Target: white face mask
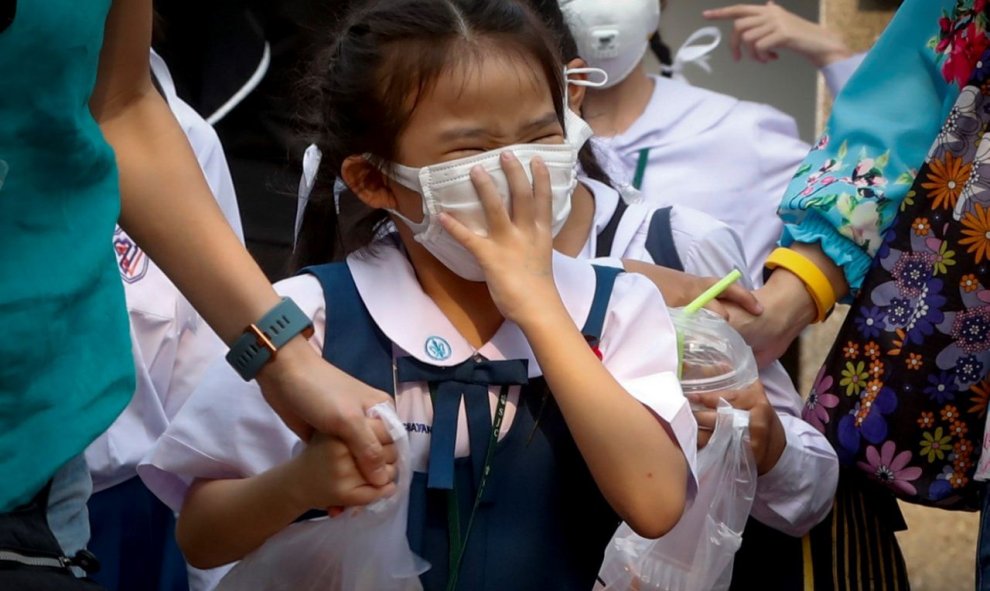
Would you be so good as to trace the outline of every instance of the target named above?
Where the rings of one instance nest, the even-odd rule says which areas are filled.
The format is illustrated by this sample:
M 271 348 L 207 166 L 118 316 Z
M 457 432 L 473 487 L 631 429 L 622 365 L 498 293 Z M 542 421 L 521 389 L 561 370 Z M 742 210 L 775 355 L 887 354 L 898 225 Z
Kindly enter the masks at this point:
M 440 213 L 446 213 L 480 236 L 487 236 L 487 223 L 482 205 L 470 177 L 470 171 L 479 164 L 489 173 L 507 208 L 510 206 L 508 181 L 500 163 L 500 154 L 510 150 L 520 162 L 532 184 L 531 162 L 537 155 L 543 160 L 549 171 L 552 197 L 551 231 L 554 236 L 561 230 L 570 213 L 572 193 L 576 185 L 577 152 L 592 135 L 590 126 L 569 109 L 565 121 L 567 136 L 565 144 L 521 144 L 509 146 L 469 157 L 420 168 L 414 168 L 396 164 L 382 166 L 383 171 L 398 183 L 422 196 L 423 204 L 423 221 L 416 223 L 394 210 L 390 212 L 412 230 L 416 241 L 423 245 L 432 255 L 457 275 L 470 281 L 484 281 L 484 273 L 474 256 L 441 227 L 438 217 Z
M 607 74 L 606 88 L 616 85 L 627 77 L 640 62 L 648 49 L 650 37 L 658 30 L 660 19 L 659 0 L 560 0 L 560 6 L 577 43 L 580 56 L 592 67 L 604 70 Z

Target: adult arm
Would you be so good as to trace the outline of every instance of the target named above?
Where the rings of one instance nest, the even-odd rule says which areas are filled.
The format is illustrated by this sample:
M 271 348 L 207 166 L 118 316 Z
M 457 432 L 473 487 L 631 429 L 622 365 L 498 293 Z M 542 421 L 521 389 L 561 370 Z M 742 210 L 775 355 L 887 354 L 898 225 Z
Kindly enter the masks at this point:
M 771 0 L 764 5 L 750 4 L 740 4 L 703 11 L 704 18 L 711 20 L 732 20 L 731 48 L 736 62 L 742 59 L 744 46 L 753 58 L 763 63 L 778 59 L 780 50 L 791 51 L 805 58 L 821 71 L 832 96 L 836 98 L 866 56 L 862 53 L 854 54 L 843 41 L 842 36 L 818 23 L 810 21 L 792 13 Z
M 229 345 L 243 330 L 279 302 L 279 298 L 224 219 L 212 196 L 182 131 L 166 105 L 152 85 L 147 58 L 150 48 L 152 12 L 150 0 L 114 0 L 108 17 L 96 84 L 89 107 L 117 156 L 122 200 L 120 225 L 144 248 L 222 339 Z M 344 438 L 370 480 L 384 485 L 386 477 L 381 447 L 363 419 L 365 409 L 387 398 L 385 394 L 367 388 L 321 360 L 302 338 L 296 337 L 257 376 L 268 401 L 293 429 L 307 437 L 313 428 Z
M 657 287 L 670 307 L 684 307 L 720 280 L 722 276 L 716 276 L 703 274 L 695 275 L 656 265 L 651 263 L 633 259 L 625 259 L 621 261 L 624 271 L 643 275 L 650 279 Z M 763 314 L 763 307 L 750 290 L 740 284 L 733 284 L 712 301 L 706 307 L 721 315 L 726 315 L 723 303 L 735 305 L 756 316 Z M 608 264 L 609 259 L 599 259 L 595 262 Z
M 371 488 L 354 470 L 351 455 L 331 438 L 316 434 L 306 446 L 279 420 L 254 382 L 244 382 L 226 362 L 218 358 L 201 376 L 164 433 L 138 467 L 138 472 L 149 489 L 180 515 L 179 540 L 188 559 L 197 566 L 215 566 L 241 558 L 310 509 L 337 505 L 358 506 L 394 492 L 394 484 Z M 326 332 L 326 301 L 321 286 L 312 275 L 302 275 L 277 284 L 278 293 L 292 297 L 314 324 L 314 334 L 307 344 L 316 351 L 322 350 Z M 381 423 L 375 419 L 377 436 L 386 441 Z M 395 462 L 394 448 L 386 447 L 389 462 Z
M 779 213 L 785 224 L 781 244 L 803 254 L 825 274 L 839 300 L 856 294 L 887 229 L 891 225 L 960 89 L 952 75 L 960 64 L 936 54 L 940 17 L 954 15 L 955 1 L 907 0 L 852 78 L 836 102 L 824 134 L 799 168 L 784 195 Z M 762 364 L 778 356 L 817 314 L 800 278 L 779 268 L 756 296 L 776 314 L 762 316 L 758 322 L 740 310 L 729 311 L 734 325 L 748 338 Z
M 852 53 L 845 44 L 841 36 L 817 23 L 802 18 L 770 0 L 765 4 L 740 4 L 703 11 L 703 16 L 710 20 L 732 20 L 733 24 L 731 47 L 734 59 L 738 61 L 742 59 L 744 46 L 752 58 L 762 63 L 777 59 L 779 50 L 790 50 L 806 58 L 819 69 L 851 57 Z
M 804 161 L 783 196 L 780 214 L 786 224 L 782 244 L 787 247 L 794 243 L 820 244 L 824 254 L 842 269 L 852 293 L 859 288 L 872 259 L 897 212 L 960 90 L 943 76 L 943 62 L 929 44 L 938 37 L 943 8 L 952 14 L 955 1 L 907 0 L 837 100 L 822 137 Z

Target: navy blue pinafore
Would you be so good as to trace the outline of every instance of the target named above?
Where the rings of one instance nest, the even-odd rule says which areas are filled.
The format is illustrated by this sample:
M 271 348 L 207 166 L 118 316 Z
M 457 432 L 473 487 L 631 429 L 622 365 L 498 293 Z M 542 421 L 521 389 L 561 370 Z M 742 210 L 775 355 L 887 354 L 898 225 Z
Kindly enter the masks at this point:
M 430 366 L 409 357 L 392 360 L 392 343 L 377 327 L 362 302 L 346 263 L 336 263 L 305 269 L 321 282 L 327 301 L 327 334 L 323 354 L 327 361 L 361 381 L 394 396 L 396 382 L 427 381 L 433 394 L 435 420 L 431 439 L 430 474 L 415 473 L 411 489 L 407 535 L 412 549 L 433 565 L 421 578 L 425 591 L 446 591 L 450 572 L 452 539 L 463 539 L 470 515 L 474 515 L 456 579 L 456 590 L 478 591 L 511 589 L 515 591 L 586 590 L 593 587 L 606 545 L 621 521 L 600 493 L 543 378 L 527 379 L 525 360 L 489 361 L 476 357 L 449 368 Z M 493 429 L 488 393 L 488 385 L 513 385 L 522 385 L 518 408 L 511 428 L 494 448 L 482 496 L 477 494 Z M 597 283 L 591 309 L 582 332 L 593 348 L 597 346 L 618 269 L 595 267 Z M 462 396 L 468 417 L 471 457 L 453 459 L 452 433 L 442 425 L 445 406 L 456 414 Z

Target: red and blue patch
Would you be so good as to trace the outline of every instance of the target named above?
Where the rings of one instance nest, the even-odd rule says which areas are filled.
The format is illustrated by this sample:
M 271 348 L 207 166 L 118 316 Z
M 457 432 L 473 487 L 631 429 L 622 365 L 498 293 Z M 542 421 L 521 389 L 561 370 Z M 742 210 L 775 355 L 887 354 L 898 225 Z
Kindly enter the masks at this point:
M 146 276 L 149 266 L 149 257 L 119 226 L 114 230 L 113 245 L 122 279 L 125 283 L 135 283 Z

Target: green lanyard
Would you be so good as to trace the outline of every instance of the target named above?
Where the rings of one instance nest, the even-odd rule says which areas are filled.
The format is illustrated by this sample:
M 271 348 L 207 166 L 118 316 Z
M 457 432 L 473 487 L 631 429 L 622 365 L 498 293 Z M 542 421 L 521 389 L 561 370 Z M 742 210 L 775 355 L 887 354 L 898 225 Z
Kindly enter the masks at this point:
M 467 525 L 462 538 L 460 523 L 460 513 L 457 500 L 456 485 L 456 477 L 453 491 L 448 491 L 447 498 L 449 546 L 449 569 L 447 591 L 454 591 L 457 586 L 460 568 L 476 514 L 481 503 L 493 466 L 493 461 L 502 425 L 509 392 L 509 385 L 502 385 L 500 392 L 493 422 L 492 429 L 479 484 L 471 512 L 468 519 Z M 435 401 L 435 385 L 430 383 L 431 397 Z
M 639 151 L 637 164 L 632 184 L 637 190 L 641 190 L 642 187 L 642 183 L 648 163 L 651 149 L 649 148 L 644 148 Z

